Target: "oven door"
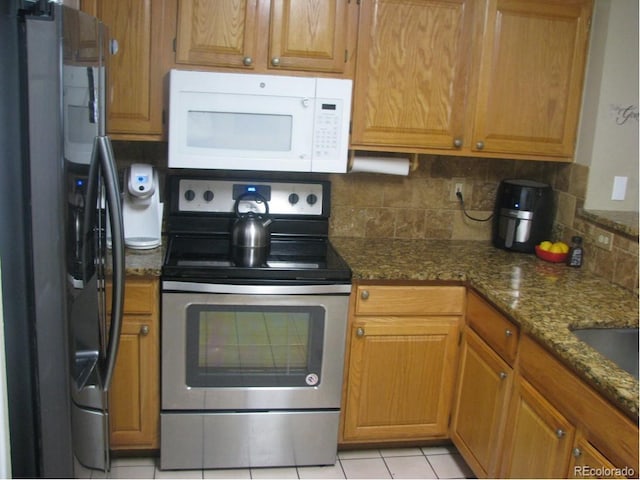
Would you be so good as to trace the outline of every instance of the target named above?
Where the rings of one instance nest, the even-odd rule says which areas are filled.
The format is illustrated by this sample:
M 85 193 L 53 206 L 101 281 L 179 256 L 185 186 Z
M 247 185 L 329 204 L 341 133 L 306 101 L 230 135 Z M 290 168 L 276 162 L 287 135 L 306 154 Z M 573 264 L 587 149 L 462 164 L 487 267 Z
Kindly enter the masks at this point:
M 162 297 L 162 410 L 246 410 L 339 408 L 340 402 L 349 292 L 326 294 L 289 294 L 269 293 L 274 287 L 250 286 L 230 286 L 242 293 L 206 293 L 164 291 Z M 341 285 L 342 290 L 350 290 L 350 285 Z

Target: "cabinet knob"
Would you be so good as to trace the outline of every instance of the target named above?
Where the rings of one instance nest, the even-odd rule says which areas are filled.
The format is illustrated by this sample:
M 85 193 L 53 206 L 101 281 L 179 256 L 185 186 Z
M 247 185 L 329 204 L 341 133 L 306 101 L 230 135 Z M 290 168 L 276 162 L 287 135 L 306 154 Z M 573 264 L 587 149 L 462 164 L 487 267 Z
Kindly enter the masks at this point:
M 111 55 L 115 55 L 118 53 L 119 49 L 119 45 L 117 39 L 111 39 L 109 43 L 109 50 Z
M 575 458 L 580 458 L 578 457 L 582 456 L 582 450 L 581 452 L 580 448 L 577 447 L 573 449 L 572 453 Z
M 368 290 L 363 290 L 361 293 L 361 299 L 363 300 L 367 300 L 369 298 L 369 294 Z
M 499 377 L 501 380 L 505 380 L 507 377 L 507 373 L 503 372 L 500 372 L 499 375 Z
M 459 138 L 455 138 L 453 142 L 453 146 L 456 148 L 461 148 L 463 145 L 463 141 L 462 139 L 458 137 Z
M 363 337 L 365 334 L 365 332 L 363 328 L 362 327 L 358 327 L 356 331 L 356 336 L 359 337 Z
M 557 438 L 561 439 L 562 438 L 566 435 L 566 432 L 563 430 L 559 428 L 555 431 Z
M 142 325 L 140 329 L 140 334 L 143 336 L 145 336 L 149 334 L 150 330 L 149 326 L 147 325 Z
M 506 337 L 510 337 L 514 334 L 513 333 L 511 330 L 507 329 L 505 331 L 505 335 Z
M 271 61 L 272 66 L 279 66 L 280 64 L 280 59 L 277 57 L 273 57 Z
M 479 141 L 476 143 L 476 147 L 478 150 L 482 150 L 484 147 L 484 143 L 483 141 Z
M 245 56 L 243 59 L 243 64 L 246 66 L 251 66 L 253 62 L 253 61 L 252 57 L 248 56 Z

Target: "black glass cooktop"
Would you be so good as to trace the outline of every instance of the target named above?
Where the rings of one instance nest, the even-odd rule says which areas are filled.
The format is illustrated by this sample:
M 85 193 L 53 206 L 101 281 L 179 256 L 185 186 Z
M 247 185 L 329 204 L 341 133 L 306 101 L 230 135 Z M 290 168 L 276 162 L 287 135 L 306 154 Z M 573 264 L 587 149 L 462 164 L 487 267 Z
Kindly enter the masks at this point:
M 185 235 L 175 234 L 169 238 L 163 266 L 163 279 L 168 280 L 175 280 L 205 282 L 226 279 L 240 282 L 245 281 L 253 282 L 262 280 L 270 283 L 276 281 L 291 281 L 295 282 L 312 281 L 317 283 L 332 282 L 349 282 L 351 278 L 351 271 L 346 263 L 335 250 L 325 237 L 272 237 L 266 263 L 257 267 L 248 267 L 236 265 L 232 257 L 230 239 L 228 235 L 211 236 Z

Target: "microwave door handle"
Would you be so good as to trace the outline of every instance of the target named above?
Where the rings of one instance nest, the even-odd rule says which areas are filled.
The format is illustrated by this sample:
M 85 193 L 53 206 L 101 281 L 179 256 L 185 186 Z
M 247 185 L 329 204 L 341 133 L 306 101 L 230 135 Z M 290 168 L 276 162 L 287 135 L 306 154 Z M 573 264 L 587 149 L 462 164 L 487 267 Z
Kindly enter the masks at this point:
M 109 138 L 105 136 L 99 136 L 100 157 L 104 179 L 108 212 L 108 219 L 110 223 L 112 243 L 112 290 L 111 319 L 105 360 L 102 373 L 103 385 L 105 391 L 109 390 L 116 361 L 122 324 L 124 293 L 124 283 L 125 279 L 124 270 L 125 263 L 124 256 L 124 237 L 123 230 L 122 209 L 118 184 L 118 177 L 115 165 L 113 152 Z

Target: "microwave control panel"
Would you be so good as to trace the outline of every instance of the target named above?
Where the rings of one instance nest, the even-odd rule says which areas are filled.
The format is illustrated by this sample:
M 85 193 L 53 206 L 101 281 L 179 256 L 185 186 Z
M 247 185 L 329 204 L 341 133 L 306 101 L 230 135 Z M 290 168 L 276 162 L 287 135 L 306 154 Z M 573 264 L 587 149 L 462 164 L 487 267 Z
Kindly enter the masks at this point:
M 313 157 L 317 159 L 322 158 L 335 158 L 339 156 L 340 150 L 342 118 L 343 113 L 342 102 L 337 100 L 321 99 L 316 99 L 316 109 L 314 127 Z

